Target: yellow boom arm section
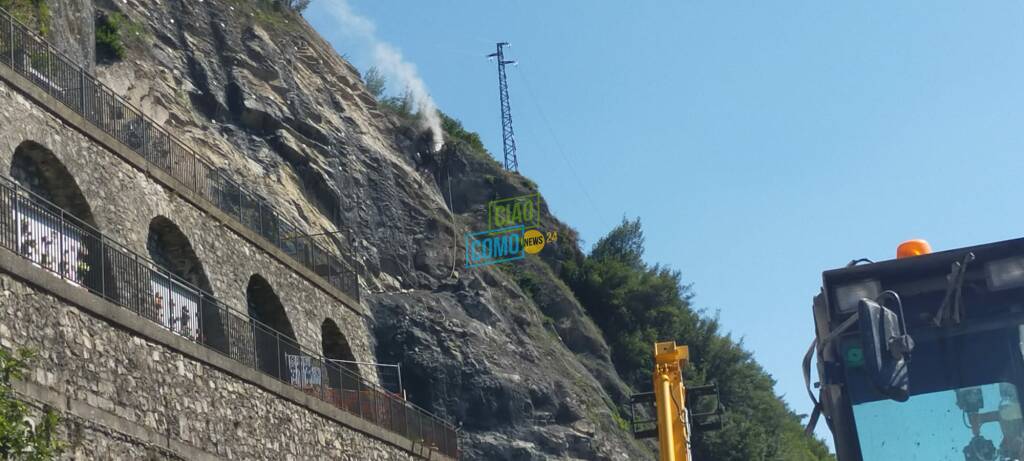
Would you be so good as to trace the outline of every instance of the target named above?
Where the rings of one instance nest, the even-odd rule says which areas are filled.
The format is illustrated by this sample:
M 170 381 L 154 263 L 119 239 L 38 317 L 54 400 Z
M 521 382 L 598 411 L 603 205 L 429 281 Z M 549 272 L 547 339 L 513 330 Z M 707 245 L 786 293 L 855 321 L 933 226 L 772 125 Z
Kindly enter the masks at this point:
M 681 374 L 689 359 L 688 346 L 678 346 L 673 342 L 657 342 L 654 347 L 655 365 L 653 378 L 661 461 L 690 461 L 688 425 L 686 411 L 686 391 Z

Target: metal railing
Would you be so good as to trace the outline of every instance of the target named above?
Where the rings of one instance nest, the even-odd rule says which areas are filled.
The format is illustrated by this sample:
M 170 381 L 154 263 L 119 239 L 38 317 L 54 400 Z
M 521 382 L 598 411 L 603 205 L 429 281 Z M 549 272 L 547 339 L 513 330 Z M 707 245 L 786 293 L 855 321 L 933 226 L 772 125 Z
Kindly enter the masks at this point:
M 454 458 L 458 457 L 457 434 L 453 426 L 389 391 L 365 380 L 348 365 L 328 360 L 298 345 L 295 340 L 250 316 L 228 306 L 186 280 L 109 238 L 64 210 L 6 178 L 0 177 L 0 245 L 72 284 L 79 286 L 194 342 L 201 344 L 385 429 Z
M 378 378 L 380 387 L 396 395 L 404 398 L 405 394 L 405 390 L 403 385 L 400 364 L 388 364 L 335 359 L 328 359 L 327 361 L 349 369 L 357 369 L 360 365 L 374 369 Z
M 282 241 L 282 235 L 301 234 L 296 226 L 290 223 L 263 197 L 242 187 L 224 172 L 203 159 L 147 116 L 113 92 L 82 68 L 56 50 L 53 46 L 12 17 L 7 11 L 0 9 L 0 62 L 27 79 L 92 124 L 144 158 L 151 165 L 167 173 L 185 188 L 205 198 L 217 207 L 272 243 L 335 287 L 358 301 L 359 297 L 358 279 L 350 258 L 333 254 L 310 239 L 293 239 Z

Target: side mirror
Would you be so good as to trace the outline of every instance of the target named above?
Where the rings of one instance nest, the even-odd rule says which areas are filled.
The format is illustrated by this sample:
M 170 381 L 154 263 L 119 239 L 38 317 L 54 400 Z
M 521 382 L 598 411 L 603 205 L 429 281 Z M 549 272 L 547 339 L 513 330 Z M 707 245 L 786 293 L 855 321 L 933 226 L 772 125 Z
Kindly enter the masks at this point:
M 909 399 L 909 355 L 915 345 L 903 326 L 903 334 L 900 333 L 900 324 L 898 316 L 891 310 L 873 300 L 865 298 L 858 302 L 858 323 L 863 350 L 865 370 L 877 391 L 893 400 L 901 402 Z

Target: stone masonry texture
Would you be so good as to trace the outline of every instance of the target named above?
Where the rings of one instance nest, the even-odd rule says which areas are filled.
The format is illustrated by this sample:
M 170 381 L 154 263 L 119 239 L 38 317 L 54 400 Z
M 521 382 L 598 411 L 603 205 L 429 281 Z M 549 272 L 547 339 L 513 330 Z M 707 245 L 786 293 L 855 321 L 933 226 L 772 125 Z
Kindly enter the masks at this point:
M 262 389 L 117 328 L 5 274 L 0 274 L 0 345 L 8 348 L 27 347 L 39 352 L 26 379 L 35 384 L 146 429 L 222 459 L 263 459 L 286 460 L 324 459 L 357 460 L 391 460 L 412 459 L 412 455 L 319 416 Z M 82 418 L 64 414 L 62 428 L 68 459 L 190 459 Z
M 11 158 L 15 150 L 22 142 L 33 141 L 52 151 L 73 176 L 90 206 L 101 232 L 139 254 L 148 255 L 146 244 L 150 223 L 156 216 L 164 216 L 177 225 L 188 238 L 211 283 L 214 297 L 243 313 L 246 308 L 246 287 L 252 275 L 258 274 L 268 281 L 282 302 L 301 346 L 315 352 L 321 351 L 321 325 L 328 317 L 338 324 L 359 361 L 372 361 L 365 320 L 259 249 L 249 243 L 122 160 L 76 131 L 68 127 L 5 84 L 0 84 L 0 126 L 6 127 L 0 134 L 0 172 L 9 178 Z M 369 370 L 364 370 L 363 376 L 372 376 Z
M 413 455 L 307 411 L 268 392 L 139 337 L 135 337 L 8 276 L 0 274 L 0 346 L 27 347 L 40 352 L 29 378 L 32 382 L 223 459 L 342 459 L 361 460 L 408 459 Z M 150 221 L 159 215 L 170 219 L 185 233 L 197 255 L 218 299 L 244 313 L 248 280 L 255 273 L 269 282 L 280 299 L 302 347 L 321 354 L 321 325 L 325 319 L 334 319 L 347 339 L 357 360 L 373 361 L 366 321 L 342 304 L 145 175 L 63 123 L 6 84 L 0 84 L 0 171 L 9 178 L 12 155 L 20 144 L 29 140 L 47 148 L 68 168 L 89 204 L 101 232 L 144 256 Z M 71 414 L 64 416 L 64 439 L 69 441 L 67 456 L 72 459 L 188 459 Z M 375 381 L 373 370 L 363 369 L 362 375 Z

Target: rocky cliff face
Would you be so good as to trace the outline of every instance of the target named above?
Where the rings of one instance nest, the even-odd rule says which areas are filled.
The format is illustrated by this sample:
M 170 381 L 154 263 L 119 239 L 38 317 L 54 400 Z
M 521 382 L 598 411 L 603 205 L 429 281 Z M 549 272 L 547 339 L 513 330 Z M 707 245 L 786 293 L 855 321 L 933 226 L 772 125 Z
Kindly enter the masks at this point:
M 544 226 L 560 232 L 560 247 L 506 267 L 464 268 L 463 232 L 486 229 L 486 201 L 531 192 L 528 180 L 502 172 L 496 163 L 453 143 L 431 154 L 430 137 L 413 124 L 382 112 L 361 82 L 360 75 L 299 17 L 253 5 L 262 3 L 239 0 L 95 0 L 59 0 L 69 14 L 56 13 L 62 32 L 51 35 L 62 47 L 91 61 L 91 45 L 83 49 L 73 27 L 92 6 L 99 12 L 121 12 L 142 30 L 125 38 L 128 52 L 123 60 L 95 67 L 102 80 L 195 148 L 203 156 L 267 198 L 311 233 L 340 230 L 330 243 L 353 259 L 361 280 L 364 306 L 371 315 L 376 357 L 359 358 L 401 363 L 410 400 L 463 426 L 460 435 L 465 459 L 648 459 L 654 456 L 622 428 L 618 409 L 629 393 L 610 364 L 608 346 L 572 295 L 551 271 L 560 258 L 578 257 L 573 232 L 542 209 Z M 525 292 L 516 280 L 531 280 Z
M 80 38 L 93 36 L 94 12 L 92 0 L 47 0 L 47 4 L 52 16 L 49 22 L 49 37 L 58 48 L 62 52 L 84 67 L 91 70 L 95 69 L 95 46 L 91 41 Z

